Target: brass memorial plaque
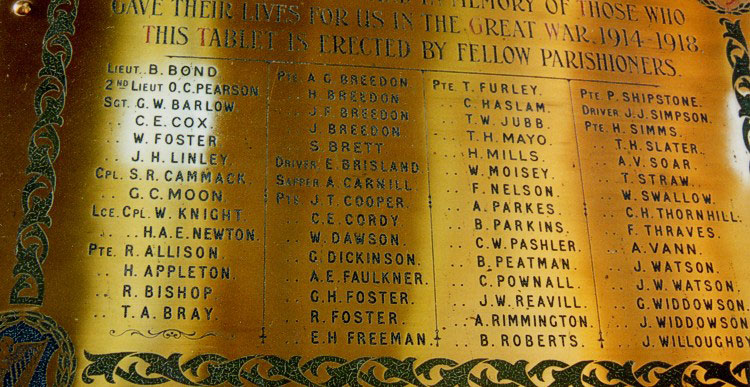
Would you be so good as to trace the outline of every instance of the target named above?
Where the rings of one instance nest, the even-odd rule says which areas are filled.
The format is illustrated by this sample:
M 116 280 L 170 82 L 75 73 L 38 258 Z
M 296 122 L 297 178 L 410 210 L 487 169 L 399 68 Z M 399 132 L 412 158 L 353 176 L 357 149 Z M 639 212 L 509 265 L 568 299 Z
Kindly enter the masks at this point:
M 0 127 L 3 131 L 0 237 L 0 376 L 2 386 L 95 385 L 560 386 L 695 386 L 750 385 L 750 116 L 750 0 L 356 0 L 346 1 L 160 0 L 21 0 L 7 3 L 0 16 Z

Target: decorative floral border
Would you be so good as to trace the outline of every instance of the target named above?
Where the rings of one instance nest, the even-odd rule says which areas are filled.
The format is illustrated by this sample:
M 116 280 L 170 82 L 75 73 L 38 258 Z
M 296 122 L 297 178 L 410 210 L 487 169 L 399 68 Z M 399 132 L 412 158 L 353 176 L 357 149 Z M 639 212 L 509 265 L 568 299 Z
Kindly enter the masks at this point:
M 49 253 L 49 243 L 46 233 L 52 223 L 49 213 L 53 203 L 56 184 L 54 165 L 60 151 L 60 141 L 58 133 L 64 121 L 61 115 L 67 95 L 67 80 L 66 71 L 72 59 L 72 44 L 70 39 L 75 32 L 74 23 L 78 12 L 79 0 L 50 0 L 47 10 L 48 27 L 43 38 L 41 55 L 42 67 L 37 74 L 41 81 L 34 94 L 34 109 L 37 119 L 32 129 L 28 146 L 28 164 L 25 170 L 28 179 L 22 190 L 21 207 L 23 211 L 23 217 L 18 227 L 16 249 L 16 263 L 12 269 L 16 281 L 10 292 L 9 304 L 41 306 L 44 300 L 45 285 L 42 267 Z M 75 378 L 77 362 L 73 343 L 65 330 L 50 317 L 35 311 L 10 311 L 0 314 L 0 329 L 4 330 L 22 322 L 43 333 L 50 334 L 59 346 L 55 371 L 55 386 L 71 386 Z M 29 289 L 36 294 L 28 295 L 20 294 Z
M 10 305 L 32 305 L 41 306 L 44 300 L 45 286 L 42 266 L 49 253 L 49 242 L 45 231 L 53 224 L 49 214 L 53 203 L 56 184 L 56 177 L 54 163 L 60 153 L 60 140 L 57 132 L 63 125 L 62 111 L 64 107 L 67 93 L 67 81 L 66 70 L 72 59 L 72 46 L 70 38 L 75 33 L 74 22 L 77 15 L 79 0 L 51 0 L 47 10 L 48 27 L 42 43 L 42 60 L 43 66 L 38 75 L 41 81 L 35 92 L 34 105 L 37 120 L 33 127 L 28 146 L 28 165 L 25 171 L 29 178 L 22 191 L 22 202 L 23 218 L 19 225 L 17 235 L 16 256 L 17 262 L 12 271 L 17 281 L 11 290 Z M 20 295 L 24 290 L 36 288 L 36 294 L 31 296 Z
M 229 359 L 217 354 L 202 354 L 183 361 L 183 355 L 176 353 L 166 357 L 151 353 L 126 352 L 97 355 L 86 352 L 85 356 L 91 363 L 83 371 L 82 380 L 88 384 L 95 382 L 95 377 L 102 377 L 111 384 L 123 381 L 138 385 L 155 385 L 173 382 L 191 386 L 211 386 L 226 383 L 234 385 L 252 384 L 266 386 L 278 386 L 289 383 L 308 386 L 359 386 L 363 385 L 382 386 L 466 386 L 470 385 L 491 386 L 536 386 L 540 385 L 561 386 L 718 386 L 722 385 L 745 386 L 750 385 L 750 360 L 733 365 L 729 362 L 690 361 L 672 365 L 664 362 L 650 362 L 634 368 L 635 362 L 583 361 L 571 364 L 560 361 L 548 360 L 532 365 L 523 359 L 514 363 L 496 359 L 476 359 L 461 363 L 449 359 L 437 358 L 417 363 L 413 357 L 400 360 L 389 357 L 365 357 L 349 360 L 333 356 L 319 356 L 302 363 L 299 355 L 286 360 L 276 356 L 260 355 Z

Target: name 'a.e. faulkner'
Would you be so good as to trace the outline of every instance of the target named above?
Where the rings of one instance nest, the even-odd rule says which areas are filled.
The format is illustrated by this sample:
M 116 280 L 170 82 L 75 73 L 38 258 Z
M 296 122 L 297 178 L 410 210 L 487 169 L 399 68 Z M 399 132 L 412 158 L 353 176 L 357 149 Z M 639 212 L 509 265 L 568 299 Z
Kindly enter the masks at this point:
M 425 285 L 423 273 L 418 271 L 378 271 L 356 270 L 340 270 L 340 282 L 346 284 L 360 284 L 383 285 Z

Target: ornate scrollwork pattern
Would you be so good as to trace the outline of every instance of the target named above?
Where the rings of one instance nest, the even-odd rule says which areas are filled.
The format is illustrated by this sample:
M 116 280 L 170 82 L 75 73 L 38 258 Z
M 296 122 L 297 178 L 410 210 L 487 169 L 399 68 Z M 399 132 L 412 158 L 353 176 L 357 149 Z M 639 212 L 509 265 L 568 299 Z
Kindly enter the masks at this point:
M 83 371 L 82 378 L 85 383 L 93 383 L 98 376 L 113 384 L 121 380 L 137 385 L 154 385 L 172 382 L 193 386 L 207 386 L 220 384 L 278 386 L 290 383 L 308 386 L 404 386 L 408 385 L 423 386 L 508 386 L 512 385 L 531 386 L 547 385 L 554 386 L 722 386 L 750 386 L 750 361 L 737 364 L 690 361 L 672 365 L 664 362 L 651 362 L 635 367 L 635 362 L 583 361 L 572 364 L 553 360 L 542 361 L 532 366 L 526 361 L 510 362 L 492 359 L 476 359 L 461 363 L 449 359 L 437 358 L 418 363 L 413 357 L 402 360 L 389 357 L 363 357 L 351 360 L 330 356 L 318 356 L 301 364 L 301 356 L 293 356 L 287 360 L 272 355 L 253 355 L 231 360 L 217 354 L 203 354 L 183 361 L 183 354 L 172 354 L 167 357 L 151 353 L 124 352 L 105 354 L 93 354 L 85 352 L 86 359 L 91 362 Z
M 34 106 L 37 120 L 32 130 L 28 147 L 28 164 L 26 171 L 28 179 L 22 191 L 22 201 L 23 217 L 18 229 L 16 251 L 17 262 L 12 271 L 17 280 L 11 291 L 10 303 L 16 305 L 23 304 L 42 305 L 45 287 L 42 266 L 48 255 L 49 245 L 46 231 L 51 225 L 50 211 L 54 197 L 56 182 L 54 163 L 60 152 L 60 141 L 57 133 L 63 124 L 62 111 L 65 104 L 67 89 L 66 70 L 71 61 L 72 49 L 70 38 L 74 33 L 74 23 L 77 13 L 79 0 L 51 0 L 47 11 L 48 27 L 42 45 L 42 60 L 43 66 L 38 75 L 41 81 L 35 93 Z M 20 295 L 25 289 L 37 289 L 33 295 Z
M 727 57 L 733 69 L 732 79 L 734 92 L 740 107 L 739 116 L 744 119 L 742 129 L 742 136 L 744 144 L 747 150 L 750 151 L 750 59 L 747 43 L 741 28 L 739 20 L 734 22 L 723 17 L 720 22 L 727 29 L 723 36 L 728 39 L 726 49 Z
M 746 0 L 733 0 L 723 1 L 724 4 L 720 4 L 720 3 L 714 0 L 699 0 L 701 4 L 714 11 L 720 14 L 723 14 L 739 16 L 750 12 L 750 3 Z
M 119 337 L 128 334 L 132 337 L 136 335 L 151 339 L 159 337 L 167 339 L 179 339 L 183 338 L 191 340 L 199 340 L 207 337 L 216 336 L 214 332 L 209 332 L 202 335 L 198 336 L 196 332 L 186 332 L 176 329 L 167 329 L 156 332 L 150 329 L 146 333 L 136 329 L 128 329 L 119 333 L 114 330 L 110 330 L 109 334 L 115 337 Z

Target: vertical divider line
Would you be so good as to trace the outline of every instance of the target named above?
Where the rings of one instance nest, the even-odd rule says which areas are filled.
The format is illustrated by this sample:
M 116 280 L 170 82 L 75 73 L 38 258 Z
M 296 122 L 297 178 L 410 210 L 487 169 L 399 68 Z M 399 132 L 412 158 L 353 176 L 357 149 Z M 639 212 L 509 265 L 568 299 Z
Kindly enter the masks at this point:
M 434 233 L 432 204 L 430 174 L 429 129 L 427 111 L 425 77 L 425 70 L 421 70 L 423 106 L 423 116 L 425 132 L 426 164 L 427 183 L 428 195 L 428 203 L 430 223 L 430 243 L 432 263 L 433 287 L 435 326 L 435 337 L 436 347 L 439 347 L 440 342 L 438 316 L 437 289 L 435 262 Z
M 267 61 L 266 78 L 267 87 L 266 92 L 266 120 L 265 124 L 266 128 L 265 149 L 265 164 L 264 187 L 264 201 L 263 224 L 263 275 L 262 298 L 262 314 L 261 343 L 265 345 L 265 340 L 267 336 L 265 331 L 266 327 L 266 305 L 267 283 L 267 237 L 268 191 L 269 161 L 270 135 L 270 81 L 271 77 L 270 72 L 271 63 Z
M 589 221 L 588 211 L 583 178 L 582 166 L 580 150 L 580 145 L 577 132 L 577 125 L 574 106 L 574 99 L 572 91 L 572 81 L 568 80 L 569 93 L 570 97 L 570 104 L 577 155 L 579 174 L 581 185 L 581 190 L 583 201 L 584 213 L 590 260 L 594 292 L 595 303 L 597 315 L 600 348 L 604 348 L 604 341 L 600 313 L 600 309 L 598 297 L 598 290 L 596 282 L 596 277 L 591 235 Z

